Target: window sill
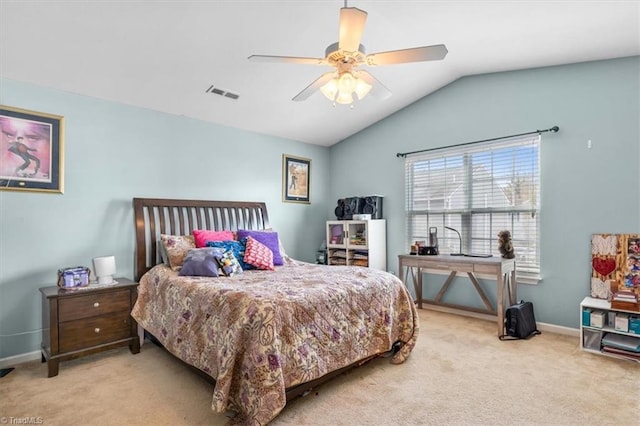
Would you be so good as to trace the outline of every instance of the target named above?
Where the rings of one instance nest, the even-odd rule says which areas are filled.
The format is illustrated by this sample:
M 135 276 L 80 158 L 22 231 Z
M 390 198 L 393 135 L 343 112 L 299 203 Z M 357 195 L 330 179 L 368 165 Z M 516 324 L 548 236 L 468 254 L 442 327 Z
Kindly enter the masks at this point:
M 530 276 L 518 276 L 516 272 L 516 280 L 518 284 L 537 285 L 542 281 L 542 277 Z

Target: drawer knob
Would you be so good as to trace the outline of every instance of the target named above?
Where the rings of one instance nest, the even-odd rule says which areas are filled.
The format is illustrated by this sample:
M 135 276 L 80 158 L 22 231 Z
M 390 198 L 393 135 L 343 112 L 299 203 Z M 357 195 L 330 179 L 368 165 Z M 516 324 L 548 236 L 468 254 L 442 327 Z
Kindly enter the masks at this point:
M 94 331 L 95 333 L 99 333 L 100 332 L 100 328 L 95 328 Z
M 96 308 L 98 308 L 100 306 L 99 302 L 96 302 L 92 305 Z

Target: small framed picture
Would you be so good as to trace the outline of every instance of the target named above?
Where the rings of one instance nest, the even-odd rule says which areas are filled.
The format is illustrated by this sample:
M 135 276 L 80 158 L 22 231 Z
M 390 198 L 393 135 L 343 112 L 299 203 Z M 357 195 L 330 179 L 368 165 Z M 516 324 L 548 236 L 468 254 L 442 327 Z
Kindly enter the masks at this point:
M 9 190 L 63 193 L 64 178 L 63 149 L 64 141 L 64 120 L 61 116 L 0 105 L 0 189 Z
M 283 202 L 310 203 L 310 176 L 311 160 L 306 158 L 296 157 L 285 154 L 283 154 Z

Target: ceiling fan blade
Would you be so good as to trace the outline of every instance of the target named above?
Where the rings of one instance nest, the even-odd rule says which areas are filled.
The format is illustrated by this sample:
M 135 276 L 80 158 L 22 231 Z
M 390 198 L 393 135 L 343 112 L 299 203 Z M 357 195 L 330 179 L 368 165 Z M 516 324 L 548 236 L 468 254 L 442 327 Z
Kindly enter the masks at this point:
M 345 7 L 340 9 L 339 38 L 339 49 L 348 52 L 356 52 L 358 51 L 368 13 L 357 8 Z
M 372 75 L 368 72 L 364 70 L 359 70 L 357 74 L 359 78 L 374 87 L 370 95 L 376 98 L 383 100 L 389 98 L 391 95 L 391 91 L 382 83 Z
M 336 72 L 329 72 L 322 75 L 313 82 L 299 93 L 291 99 L 297 102 L 306 100 L 310 96 L 318 90 L 325 84 L 330 80 L 336 76 Z
M 247 58 L 251 61 L 260 62 L 294 63 L 297 64 L 324 65 L 328 64 L 325 58 L 314 58 L 300 57 L 280 56 L 258 55 L 252 55 Z
M 442 44 L 438 45 L 428 46 L 406 49 L 371 54 L 366 56 L 366 63 L 371 66 L 426 61 L 442 60 L 447 55 L 448 51 L 445 45 Z

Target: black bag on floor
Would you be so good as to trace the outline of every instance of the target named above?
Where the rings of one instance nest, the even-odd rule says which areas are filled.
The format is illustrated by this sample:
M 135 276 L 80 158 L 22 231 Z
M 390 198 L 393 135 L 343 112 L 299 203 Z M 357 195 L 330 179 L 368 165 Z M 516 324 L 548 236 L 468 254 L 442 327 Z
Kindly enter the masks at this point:
M 528 339 L 531 336 L 542 333 L 537 328 L 534 313 L 533 304 L 529 302 L 520 301 L 520 303 L 511 306 L 506 310 L 505 317 L 505 334 L 498 337 L 502 340 Z

